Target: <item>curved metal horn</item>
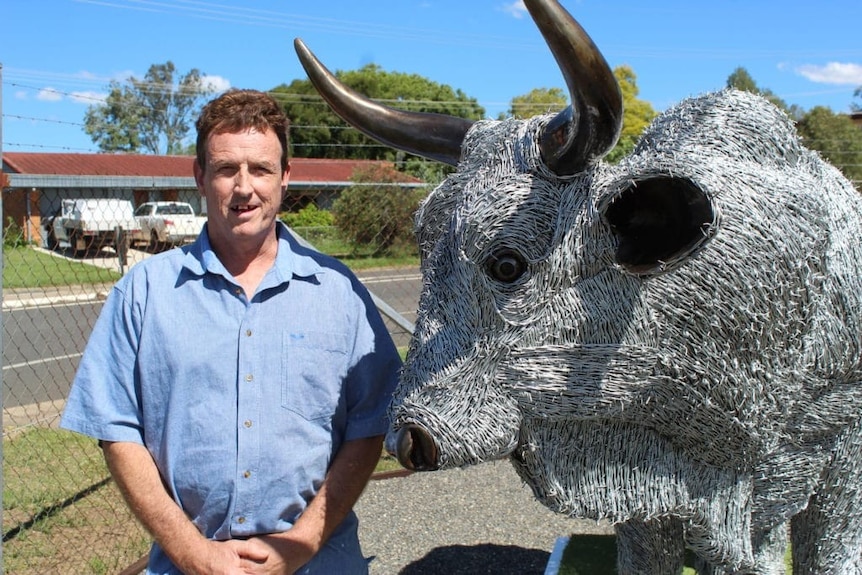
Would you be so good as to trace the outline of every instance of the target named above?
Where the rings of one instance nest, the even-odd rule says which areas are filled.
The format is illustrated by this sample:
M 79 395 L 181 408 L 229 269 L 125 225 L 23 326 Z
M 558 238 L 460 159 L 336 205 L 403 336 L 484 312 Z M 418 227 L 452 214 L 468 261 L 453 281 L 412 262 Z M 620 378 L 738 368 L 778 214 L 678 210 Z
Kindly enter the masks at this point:
M 571 175 L 582 171 L 588 164 L 601 158 L 614 147 L 621 131 L 623 109 L 621 92 L 613 72 L 598 49 L 584 30 L 556 0 L 523 0 L 527 8 L 558 63 L 570 93 L 571 105 L 550 121 L 541 137 L 540 146 L 544 162 L 557 175 Z
M 319 61 L 300 39 L 296 37 L 294 44 L 299 59 L 313 85 L 336 114 L 353 126 L 370 137 L 386 145 L 433 160 L 456 166 L 460 159 L 462 142 L 473 122 L 463 118 L 439 114 L 402 111 L 378 104 L 345 86 Z

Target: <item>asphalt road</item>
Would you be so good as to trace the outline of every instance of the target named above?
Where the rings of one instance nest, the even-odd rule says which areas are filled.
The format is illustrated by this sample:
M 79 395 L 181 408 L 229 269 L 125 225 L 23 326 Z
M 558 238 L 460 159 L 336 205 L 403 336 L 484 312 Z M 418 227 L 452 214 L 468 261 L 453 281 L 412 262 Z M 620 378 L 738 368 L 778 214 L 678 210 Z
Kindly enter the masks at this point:
M 553 512 L 539 503 L 528 487 L 523 484 L 508 461 L 499 461 L 466 468 L 413 474 L 403 477 L 370 482 L 355 508 L 360 521 L 359 533 L 364 555 L 370 558 L 370 575 L 543 575 L 557 538 L 580 534 L 607 534 L 613 531 L 609 524 L 571 518 Z
M 55 416 L 61 409 L 69 390 L 80 358 L 110 285 L 94 285 L 40 290 L 4 290 L 2 311 L 3 331 L 2 360 L 2 402 L 5 418 L 4 425 L 25 425 L 33 418 L 41 420 Z M 421 280 L 417 269 L 397 269 L 368 271 L 357 274 L 370 291 L 386 304 L 386 309 L 401 316 L 397 321 L 384 317 L 397 346 L 406 346 L 411 335 L 402 325 L 414 322 Z M 104 250 L 86 257 L 88 263 L 120 271 L 119 264 L 112 252 Z M 128 266 L 145 259 L 149 253 L 130 249 Z M 63 252 L 52 254 L 64 257 Z

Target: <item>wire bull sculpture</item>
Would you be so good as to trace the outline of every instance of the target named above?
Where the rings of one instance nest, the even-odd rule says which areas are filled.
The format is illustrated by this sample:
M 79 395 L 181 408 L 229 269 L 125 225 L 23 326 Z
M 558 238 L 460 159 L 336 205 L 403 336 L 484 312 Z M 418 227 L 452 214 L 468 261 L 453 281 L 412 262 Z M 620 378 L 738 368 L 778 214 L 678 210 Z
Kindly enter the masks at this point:
M 312 82 L 336 113 L 361 131 L 387 145 L 458 167 L 425 201 L 415 219 L 424 276 L 416 329 L 391 409 L 392 427 L 386 443 L 405 467 L 416 470 L 444 469 L 507 457 L 542 504 L 569 516 L 613 521 L 617 533 L 619 573 L 680 573 L 687 547 L 695 554 L 699 573 L 784 573 L 783 555 L 790 541 L 795 573 L 862 573 L 862 434 L 859 417 L 862 400 L 862 202 L 856 189 L 835 169 L 802 146 L 788 117 L 759 96 L 728 90 L 688 99 L 658 116 L 630 155 L 614 166 L 601 161 L 618 139 L 622 115 L 621 92 L 607 63 L 579 24 L 554 0 L 524 0 L 560 67 L 572 100 L 566 111 L 522 120 L 478 121 L 398 110 L 375 103 L 339 83 L 298 38 L 295 47 Z

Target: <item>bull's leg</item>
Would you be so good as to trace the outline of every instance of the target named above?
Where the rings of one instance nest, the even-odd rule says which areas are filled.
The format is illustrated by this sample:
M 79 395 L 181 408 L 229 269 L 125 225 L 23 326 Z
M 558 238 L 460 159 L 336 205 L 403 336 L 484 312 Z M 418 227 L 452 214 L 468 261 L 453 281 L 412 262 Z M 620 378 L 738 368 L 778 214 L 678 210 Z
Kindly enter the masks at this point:
M 619 575 L 677 575 L 683 572 L 685 552 L 682 522 L 675 518 L 661 518 L 648 521 L 632 520 L 616 525 L 617 545 L 617 571 Z
M 813 575 L 825 573 L 839 573 L 843 575 L 862 575 L 862 487 L 862 425 L 858 422 L 836 443 L 834 460 L 824 473 L 822 480 L 806 509 L 791 520 L 791 533 L 794 575 Z
M 741 571 L 729 570 L 722 567 L 713 565 L 699 557 L 694 557 L 694 567 L 698 575 L 785 575 L 786 571 L 784 564 L 784 558 L 788 543 L 788 530 L 786 524 L 781 524 L 773 529 L 759 532 L 754 534 L 752 543 L 754 554 L 754 568 Z
M 753 539 L 754 557 L 756 569 L 752 572 L 758 575 L 786 575 L 784 559 L 789 541 L 788 524 L 782 523 L 772 529 L 755 532 Z

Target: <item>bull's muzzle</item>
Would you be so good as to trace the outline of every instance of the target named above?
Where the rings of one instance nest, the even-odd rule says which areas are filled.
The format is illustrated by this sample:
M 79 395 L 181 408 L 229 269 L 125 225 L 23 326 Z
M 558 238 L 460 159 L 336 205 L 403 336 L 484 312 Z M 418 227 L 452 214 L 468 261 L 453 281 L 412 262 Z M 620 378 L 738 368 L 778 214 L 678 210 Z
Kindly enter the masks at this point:
M 426 430 L 416 424 L 407 424 L 400 428 L 397 434 L 394 447 L 395 451 L 392 455 L 396 456 L 399 462 L 404 468 L 415 471 L 433 471 L 439 468 L 439 450 L 434 440 Z

